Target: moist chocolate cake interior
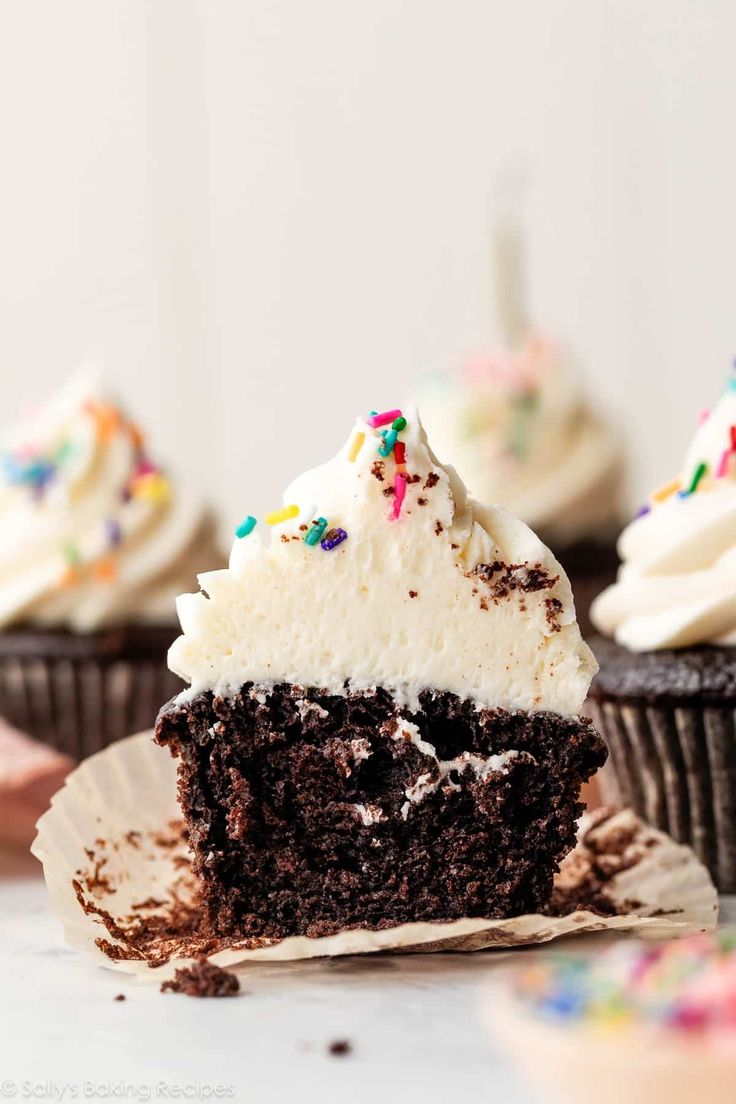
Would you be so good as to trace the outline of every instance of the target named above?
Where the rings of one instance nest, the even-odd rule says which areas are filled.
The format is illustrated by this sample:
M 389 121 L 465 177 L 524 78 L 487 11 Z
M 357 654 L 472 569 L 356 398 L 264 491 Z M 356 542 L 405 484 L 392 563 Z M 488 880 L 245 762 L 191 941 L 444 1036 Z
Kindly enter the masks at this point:
M 406 922 L 476 917 L 497 918 L 539 911 L 550 898 L 557 863 L 574 845 L 580 785 L 605 761 L 605 746 L 589 722 L 546 712 L 530 713 L 480 708 L 449 693 L 423 692 L 417 713 L 400 710 L 386 690 L 332 695 L 285 684 L 267 690 L 249 684 L 229 699 L 204 692 L 185 702 L 172 701 L 159 715 L 155 738 L 179 757 L 179 794 L 202 887 L 205 920 L 214 934 L 247 937 L 325 936 L 350 927 L 382 928 Z

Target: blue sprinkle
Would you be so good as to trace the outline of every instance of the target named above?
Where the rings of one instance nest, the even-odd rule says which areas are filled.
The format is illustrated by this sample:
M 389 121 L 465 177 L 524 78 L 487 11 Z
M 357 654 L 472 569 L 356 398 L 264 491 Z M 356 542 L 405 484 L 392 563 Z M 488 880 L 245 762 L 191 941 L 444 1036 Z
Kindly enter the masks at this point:
M 385 433 L 383 443 L 378 449 L 379 454 L 384 457 L 388 457 L 393 450 L 398 437 L 397 430 L 392 429 Z
M 111 518 L 106 521 L 105 525 L 107 537 L 110 544 L 112 547 L 119 545 L 122 541 L 122 532 L 121 527 L 117 519 Z
M 249 514 L 234 531 L 237 538 L 242 539 L 248 536 L 253 531 L 256 526 L 257 522 L 256 518 Z
M 312 522 L 312 526 L 305 536 L 304 540 L 307 545 L 312 546 L 316 545 L 321 539 L 327 527 L 327 520 L 323 517 L 319 517 Z
M 325 537 L 321 542 L 321 549 L 328 551 L 333 549 L 347 539 L 348 535 L 344 529 L 340 528 L 333 528 L 328 531 Z

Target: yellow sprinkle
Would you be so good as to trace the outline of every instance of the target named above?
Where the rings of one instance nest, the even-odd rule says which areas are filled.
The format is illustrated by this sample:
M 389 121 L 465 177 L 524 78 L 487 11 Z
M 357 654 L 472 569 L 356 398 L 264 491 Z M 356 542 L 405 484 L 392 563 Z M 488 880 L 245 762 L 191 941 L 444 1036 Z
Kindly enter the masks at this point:
M 265 519 L 266 523 L 271 526 L 277 525 L 286 520 L 299 516 L 299 507 L 296 505 L 290 505 L 267 515 Z
M 663 502 L 678 492 L 682 487 L 680 479 L 675 479 L 661 487 L 652 493 L 651 497 L 654 502 Z
M 171 489 L 169 481 L 159 473 L 152 472 L 138 476 L 132 481 L 131 488 L 133 495 L 155 503 L 163 503 L 169 500 Z
M 365 432 L 357 432 L 354 437 L 348 454 L 348 458 L 349 462 L 354 463 L 365 441 Z

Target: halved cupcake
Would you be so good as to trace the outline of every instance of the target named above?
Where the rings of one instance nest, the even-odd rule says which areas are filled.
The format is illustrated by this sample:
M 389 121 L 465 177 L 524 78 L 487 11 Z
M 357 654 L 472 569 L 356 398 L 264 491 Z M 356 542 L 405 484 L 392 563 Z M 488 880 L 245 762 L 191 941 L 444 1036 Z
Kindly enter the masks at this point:
M 169 664 L 191 686 L 160 712 L 155 737 L 179 756 L 179 794 L 203 890 L 206 919 L 217 934 L 250 937 L 321 936 L 352 927 L 380 928 L 411 921 L 505 916 L 538 911 L 549 898 L 559 861 L 574 845 L 580 786 L 606 758 L 603 743 L 591 725 L 577 716 L 596 665 L 577 628 L 569 583 L 560 565 L 530 529 L 500 508 L 486 508 L 470 499 L 456 474 L 433 456 L 416 414 L 392 410 L 359 420 L 344 447 L 331 462 L 298 478 L 285 492 L 283 507 L 264 519 L 273 536 L 265 543 L 252 516 L 239 528 L 228 569 L 199 576 L 203 592 L 178 599 L 183 634 L 170 649 Z

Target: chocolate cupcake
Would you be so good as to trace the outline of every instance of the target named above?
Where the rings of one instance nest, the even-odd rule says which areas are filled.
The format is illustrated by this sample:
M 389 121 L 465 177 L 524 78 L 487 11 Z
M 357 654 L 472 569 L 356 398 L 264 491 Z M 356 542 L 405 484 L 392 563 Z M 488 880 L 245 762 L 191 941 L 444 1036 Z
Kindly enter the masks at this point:
M 218 935 L 250 939 L 329 935 L 351 928 L 379 929 L 409 922 L 513 916 L 540 910 L 549 900 L 558 863 L 574 846 L 581 785 L 605 759 L 604 744 L 590 722 L 578 715 L 596 664 L 577 627 L 570 586 L 559 564 L 532 531 L 503 510 L 471 501 L 456 474 L 436 461 L 415 412 L 389 411 L 360 419 L 335 459 L 297 478 L 285 492 L 284 507 L 265 518 L 274 535 L 264 542 L 252 516 L 239 528 L 228 569 L 199 576 L 202 590 L 177 602 L 183 633 L 169 652 L 171 665 L 191 686 L 159 713 L 155 738 L 178 758 L 178 792 L 201 885 L 205 923 Z
M 55 403 L 1 436 L 0 448 L 0 713 L 16 726 L 78 759 L 118 738 L 152 724 L 160 703 L 180 685 L 167 668 L 166 653 L 176 634 L 174 597 L 194 577 L 195 565 L 219 563 L 212 520 L 197 501 L 179 493 L 149 455 L 141 432 L 120 409 L 105 400 L 95 373 L 82 372 L 70 382 Z
M 724 892 L 736 891 L 736 517 L 736 391 L 732 380 L 718 404 L 702 421 L 683 464 L 681 475 L 654 493 L 622 535 L 618 546 L 623 562 L 618 581 L 595 601 L 592 611 L 593 624 L 612 639 L 594 638 L 591 642 L 601 668 L 591 687 L 591 707 L 612 754 L 602 778 L 607 797 L 624 801 L 655 826 L 692 845 Z
M 565 568 L 572 585 L 578 619 L 584 636 L 591 630 L 588 615 L 592 600 L 615 579 L 618 562 L 615 540 L 621 524 L 622 455 L 616 435 L 589 406 L 580 383 L 580 376 L 561 346 L 535 334 L 511 350 L 476 356 L 458 374 L 429 380 L 421 391 L 423 416 L 439 455 L 452 457 L 471 492 L 484 502 L 500 502 L 536 530 Z

